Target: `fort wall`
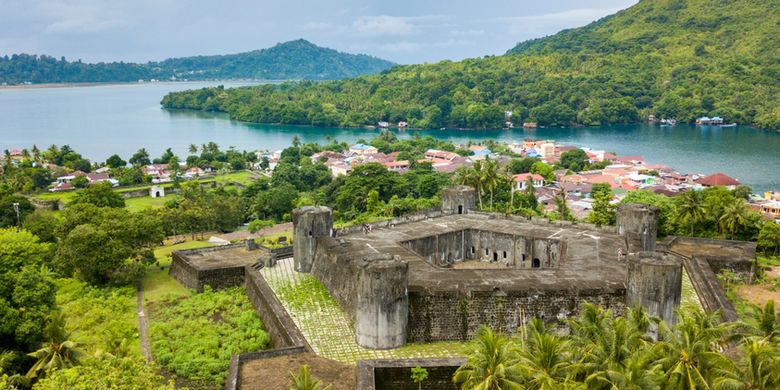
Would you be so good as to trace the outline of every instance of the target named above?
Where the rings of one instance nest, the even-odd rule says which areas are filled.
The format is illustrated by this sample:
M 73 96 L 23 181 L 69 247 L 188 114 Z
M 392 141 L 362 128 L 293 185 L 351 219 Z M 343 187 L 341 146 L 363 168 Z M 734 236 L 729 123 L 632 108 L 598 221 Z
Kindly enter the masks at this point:
M 360 360 L 357 366 L 357 388 L 361 390 L 416 390 L 420 389 L 431 390 L 455 390 L 459 388 L 451 381 L 455 371 L 467 361 L 459 358 L 448 358 L 446 359 L 406 359 Z M 411 369 L 415 367 L 425 368 L 428 373 L 428 378 L 418 385 L 411 380 Z
M 486 325 L 505 334 L 516 335 L 519 328 L 535 317 L 542 318 L 547 324 L 556 324 L 563 328 L 567 318 L 578 315 L 582 302 L 585 301 L 612 309 L 617 314 L 621 314 L 625 308 L 625 289 L 611 289 L 580 290 L 575 287 L 566 288 L 562 286 L 560 290 L 550 289 L 539 291 L 531 289 L 523 291 L 472 291 L 468 292 L 448 291 L 413 290 L 409 292 L 409 309 L 408 342 L 454 341 L 471 339 L 482 325 Z

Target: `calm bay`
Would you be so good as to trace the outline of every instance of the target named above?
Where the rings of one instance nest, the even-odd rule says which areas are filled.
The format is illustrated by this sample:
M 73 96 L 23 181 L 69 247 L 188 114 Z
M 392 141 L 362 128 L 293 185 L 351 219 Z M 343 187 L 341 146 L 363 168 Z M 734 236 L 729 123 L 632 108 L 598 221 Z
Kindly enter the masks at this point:
M 227 88 L 246 84 L 233 82 L 187 83 L 181 82 L 45 88 L 0 89 L 0 149 L 25 148 L 67 144 L 86 157 L 99 162 L 115 153 L 126 159 L 139 148 L 146 147 L 154 157 L 170 146 L 177 154 L 185 155 L 189 144 L 199 145 L 212 141 L 224 148 L 277 150 L 288 146 L 296 135 L 304 142 L 327 142 L 327 136 L 349 142 L 374 136 L 377 130 L 251 124 L 230 120 L 226 115 L 194 112 L 169 112 L 161 109 L 159 102 L 167 92 L 224 84 Z M 507 141 L 527 138 L 556 140 L 562 143 L 612 151 L 622 155 L 643 155 L 649 163 L 670 165 L 682 172 L 714 173 L 723 172 L 753 187 L 754 191 L 780 190 L 780 132 L 764 131 L 742 126 L 728 128 L 679 125 L 671 127 L 640 124 L 601 127 L 463 131 L 459 130 L 409 130 L 398 133 L 400 137 L 410 137 L 418 134 L 458 142 L 478 141 L 488 139 Z

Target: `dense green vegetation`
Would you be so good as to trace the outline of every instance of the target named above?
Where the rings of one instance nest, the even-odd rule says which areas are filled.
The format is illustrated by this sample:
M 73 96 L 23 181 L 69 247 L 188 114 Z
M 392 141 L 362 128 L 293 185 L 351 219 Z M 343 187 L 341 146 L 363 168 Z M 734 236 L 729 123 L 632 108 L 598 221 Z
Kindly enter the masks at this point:
M 160 62 L 151 62 L 144 64 L 118 62 L 90 64 L 80 61 L 69 62 L 63 57 L 59 59 L 44 55 L 39 56 L 24 54 L 0 57 L 0 83 L 16 84 L 25 82 L 38 83 L 119 82 L 134 82 L 140 79 L 146 80 L 155 79 L 167 80 L 173 77 L 190 80 L 231 79 L 290 80 L 295 79 L 318 80 L 333 80 L 380 72 L 391 67 L 393 63 L 372 56 L 348 54 L 317 46 L 303 39 L 278 44 L 271 48 L 230 55 L 199 56 L 168 59 Z
M 753 316 L 744 322 L 718 324 L 718 313 L 704 313 L 695 308 L 685 308 L 679 311 L 677 324 L 671 329 L 664 323 L 650 317 L 641 309 L 630 310 L 622 316 L 613 316 L 612 312 L 590 304 L 583 304 L 580 316 L 569 321 L 571 335 L 562 336 L 547 328 L 541 320 L 533 319 L 521 332 L 521 336 L 516 339 L 496 334 L 487 328 L 482 328 L 467 348 L 468 361 L 455 372 L 453 380 L 465 389 L 771 389 L 780 387 L 780 362 L 778 355 L 780 329 L 771 300 L 763 309 L 756 308 Z
M 165 300 L 154 305 L 151 310 L 152 322 L 150 328 L 152 340 L 152 348 L 157 362 L 177 374 L 190 379 L 211 382 L 215 387 L 222 386 L 226 376 L 231 355 L 248 351 L 257 351 L 265 348 L 270 340 L 254 310 L 243 288 L 235 288 L 219 291 L 213 291 L 207 287 L 203 293 L 194 295 L 185 300 Z
M 232 118 L 254 122 L 305 124 L 320 126 L 356 126 L 405 120 L 414 128 L 497 128 L 503 126 L 505 110 L 513 111 L 512 122 L 535 121 L 547 126 L 576 124 L 591 125 L 638 122 L 645 115 L 653 114 L 689 122 L 702 115 L 719 115 L 730 121 L 780 129 L 780 52 L 773 37 L 780 34 L 780 7 L 777 3 L 757 0 L 655 0 L 641 2 L 628 9 L 584 27 L 565 31 L 552 36 L 522 43 L 502 56 L 396 67 L 381 74 L 328 83 L 307 82 L 226 90 L 215 88 L 168 94 L 162 101 L 164 107 L 228 112 Z

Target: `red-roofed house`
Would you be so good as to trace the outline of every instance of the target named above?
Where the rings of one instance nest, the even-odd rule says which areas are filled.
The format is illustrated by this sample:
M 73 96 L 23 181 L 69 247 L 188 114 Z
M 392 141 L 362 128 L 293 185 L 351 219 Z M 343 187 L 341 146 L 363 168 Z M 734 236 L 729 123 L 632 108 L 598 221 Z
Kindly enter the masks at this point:
M 538 174 L 525 173 L 523 174 L 518 174 L 513 176 L 515 184 L 516 190 L 520 191 L 524 191 L 526 188 L 528 179 L 531 178 L 533 182 L 533 187 L 536 188 L 544 186 L 544 177 Z
M 392 161 L 384 163 L 383 165 L 389 169 L 387 170 L 398 172 L 404 172 L 409 169 L 410 164 L 409 161 L 405 160 L 402 160 L 398 161 Z
M 698 183 L 706 187 L 720 186 L 724 186 L 731 189 L 741 184 L 739 181 L 723 173 L 719 172 L 705 177 L 698 180 Z
M 618 188 L 620 186 L 616 182 L 615 178 L 612 176 L 601 174 L 594 175 L 590 175 L 585 177 L 587 183 L 591 184 L 604 183 L 609 184 L 612 189 Z
M 645 161 L 645 159 L 641 156 L 619 156 L 621 157 L 616 157 L 613 161 L 620 163 L 634 165 L 644 165 Z

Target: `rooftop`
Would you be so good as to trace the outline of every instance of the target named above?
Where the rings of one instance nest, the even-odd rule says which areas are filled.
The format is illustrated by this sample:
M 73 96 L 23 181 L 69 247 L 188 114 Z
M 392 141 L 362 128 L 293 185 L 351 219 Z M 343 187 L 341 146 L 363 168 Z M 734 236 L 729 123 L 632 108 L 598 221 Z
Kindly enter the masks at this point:
M 262 255 L 267 253 L 263 250 L 246 251 L 244 244 L 235 244 L 228 247 L 216 247 L 207 249 L 187 250 L 178 252 L 186 257 L 190 264 L 199 269 L 212 269 L 250 265 L 258 261 Z
M 377 228 L 368 234 L 357 233 L 338 237 L 352 244 L 351 251 L 357 258 L 378 253 L 386 253 L 398 256 L 409 263 L 409 289 L 481 291 L 499 288 L 505 291 L 538 291 L 550 289 L 623 289 L 626 276 L 626 265 L 617 259 L 618 249 L 624 246 L 625 241 L 615 233 L 569 226 L 546 225 L 494 218 L 481 214 L 447 216 L 385 228 Z M 512 268 L 490 269 L 462 269 L 445 268 L 431 265 L 419 255 L 402 246 L 401 242 L 471 229 L 508 235 L 565 241 L 566 250 L 558 261 L 559 267 L 551 269 L 522 269 Z

